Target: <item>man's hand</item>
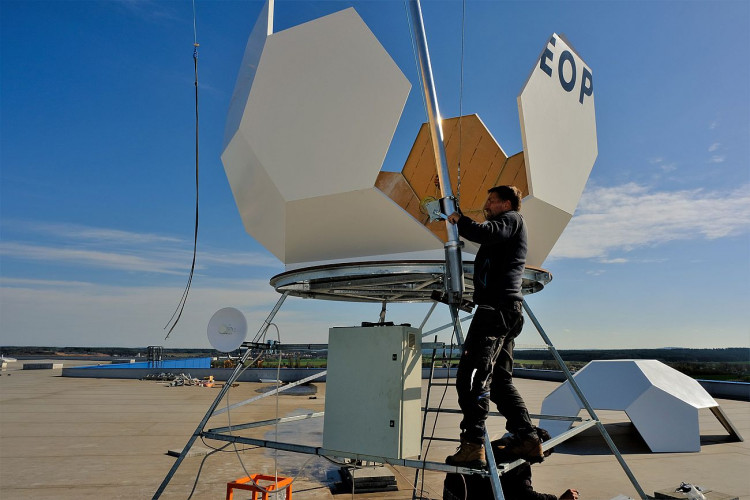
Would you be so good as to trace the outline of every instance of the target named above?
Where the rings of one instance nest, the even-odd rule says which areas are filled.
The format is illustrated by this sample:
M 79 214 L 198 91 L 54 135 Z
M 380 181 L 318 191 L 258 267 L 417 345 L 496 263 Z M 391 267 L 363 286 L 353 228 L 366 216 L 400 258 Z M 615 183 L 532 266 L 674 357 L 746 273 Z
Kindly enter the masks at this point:
M 577 490 L 573 489 L 567 489 L 559 498 L 559 500 L 576 500 L 579 498 L 579 494 Z
M 450 214 L 447 219 L 451 224 L 456 224 L 460 218 L 461 217 L 458 213 L 454 212 L 455 213 Z

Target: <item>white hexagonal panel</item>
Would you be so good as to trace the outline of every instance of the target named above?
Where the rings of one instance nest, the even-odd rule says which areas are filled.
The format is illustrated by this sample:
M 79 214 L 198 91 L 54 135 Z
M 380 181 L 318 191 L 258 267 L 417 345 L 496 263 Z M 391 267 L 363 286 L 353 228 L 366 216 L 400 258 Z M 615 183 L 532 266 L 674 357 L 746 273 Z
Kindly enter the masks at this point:
M 259 14 L 247 43 L 230 103 L 225 131 L 223 147 L 226 147 L 239 128 L 247 101 L 267 38 L 273 31 L 273 13 L 267 1 Z
M 317 243 L 301 242 L 294 233 L 295 221 L 288 221 L 290 203 L 373 188 L 411 87 L 400 70 L 354 10 L 350 8 L 268 36 L 262 44 L 260 34 L 267 26 L 259 20 L 248 44 L 230 109 L 222 161 L 247 232 L 285 263 L 310 261 L 325 258 Z M 360 246 L 343 227 L 328 244 L 332 254 L 360 254 Z M 304 234 L 328 231 L 328 221 L 319 213 L 297 211 L 293 215 L 304 219 Z M 310 206 L 325 207 L 327 212 L 358 209 L 336 204 L 332 198 L 328 204 L 318 200 Z M 397 241 L 392 238 L 390 251 L 400 251 Z M 255 72 L 247 69 L 254 61 L 258 61 Z M 346 249 L 348 244 L 355 247 L 350 253 Z
M 598 153 L 596 134 L 593 76 L 591 70 L 568 43 L 559 35 L 553 34 L 547 43 L 518 98 L 518 102 L 530 194 L 572 215 L 576 207 Z
M 565 228 L 572 217 L 569 213 L 551 205 L 529 194 L 522 202 L 521 212 L 527 225 L 528 251 L 525 265 L 533 267 L 541 267 Z
M 286 258 L 289 263 L 335 260 L 442 248 L 442 242 L 376 187 L 290 202 L 286 209 L 286 233 L 287 245 Z
M 596 132 L 593 76 L 591 70 L 562 36 L 553 33 L 544 48 L 518 98 L 518 103 L 529 191 L 528 199 L 523 202 L 523 214 L 529 222 L 529 252 L 527 263 L 533 266 L 541 266 L 573 215 L 598 153 Z

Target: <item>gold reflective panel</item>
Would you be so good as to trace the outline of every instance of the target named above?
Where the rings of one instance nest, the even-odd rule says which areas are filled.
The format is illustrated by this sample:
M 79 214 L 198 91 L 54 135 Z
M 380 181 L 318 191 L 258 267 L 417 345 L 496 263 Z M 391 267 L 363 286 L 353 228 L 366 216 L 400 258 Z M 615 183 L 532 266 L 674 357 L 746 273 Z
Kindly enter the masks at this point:
M 483 208 L 487 195 L 487 190 L 498 185 L 516 185 L 525 198 L 529 193 L 523 151 L 509 158 L 476 114 L 442 120 L 442 124 L 445 141 L 445 147 L 451 184 L 454 193 L 459 199 L 459 204 L 463 213 L 477 221 L 483 221 Z M 376 181 L 376 187 L 384 193 L 437 236 L 443 242 L 448 241 L 444 221 L 429 222 L 429 217 L 422 207 L 423 203 L 441 197 L 437 177 L 437 170 L 428 123 L 423 123 L 418 133 L 410 153 L 401 172 L 380 172 Z M 458 177 L 459 154 L 460 158 L 460 185 Z

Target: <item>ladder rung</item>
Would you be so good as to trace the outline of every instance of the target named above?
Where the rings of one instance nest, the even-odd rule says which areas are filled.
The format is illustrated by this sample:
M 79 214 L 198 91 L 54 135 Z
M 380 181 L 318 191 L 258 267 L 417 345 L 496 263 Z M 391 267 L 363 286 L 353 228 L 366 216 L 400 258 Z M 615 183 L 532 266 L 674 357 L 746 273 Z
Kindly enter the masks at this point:
M 447 413 L 460 414 L 461 410 L 460 409 L 432 408 L 422 407 L 422 411 L 434 413 Z
M 542 415 L 544 414 L 530 414 L 529 417 L 533 419 L 553 420 L 557 420 L 579 422 L 586 420 L 584 417 L 578 416 Z M 443 408 L 431 407 L 421 407 L 422 411 L 430 413 L 437 413 L 460 414 L 462 410 L 458 409 Z M 502 414 L 498 412 L 489 412 L 488 416 L 502 416 Z
M 434 441 L 455 442 L 460 442 L 460 439 L 454 438 L 448 438 L 432 437 L 428 437 L 426 436 L 421 440 L 426 441 Z
M 569 416 L 555 415 L 533 414 L 528 415 L 531 419 L 550 420 L 558 420 L 567 421 L 580 422 L 586 420 L 584 417 L 578 416 Z

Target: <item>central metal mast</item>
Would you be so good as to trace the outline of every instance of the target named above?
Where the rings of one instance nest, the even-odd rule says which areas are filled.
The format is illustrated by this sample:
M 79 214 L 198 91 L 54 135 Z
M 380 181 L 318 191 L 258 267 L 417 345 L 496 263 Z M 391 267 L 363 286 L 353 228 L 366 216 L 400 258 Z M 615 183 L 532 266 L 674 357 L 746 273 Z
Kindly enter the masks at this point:
M 427 44 L 420 4 L 420 0 L 410 0 L 409 9 L 419 64 L 421 79 L 423 85 L 426 108 L 442 197 L 441 208 L 443 214 L 449 215 L 457 211 L 451 185 L 444 144 L 444 137 Z M 445 278 L 445 290 L 451 313 L 454 329 L 460 344 L 463 344 L 463 336 L 458 315 L 458 310 L 463 298 L 464 282 L 461 248 L 462 243 L 459 239 L 457 226 L 445 220 L 448 238 L 444 246 L 446 259 Z M 487 453 L 490 481 L 495 499 L 504 500 L 504 496 L 493 454 Z M 485 429 L 485 450 L 491 450 L 490 438 Z
M 419 63 L 420 74 L 423 87 L 428 118 L 441 193 L 441 207 L 444 214 L 449 215 L 456 212 L 456 205 L 452 190 L 444 144 L 444 137 L 442 127 L 442 119 L 440 115 L 424 28 L 420 0 L 410 0 L 409 9 Z M 461 304 L 464 288 L 464 280 L 461 253 L 462 243 L 459 239 L 457 226 L 445 220 L 448 238 L 444 246 L 446 259 L 445 289 L 449 304 Z

